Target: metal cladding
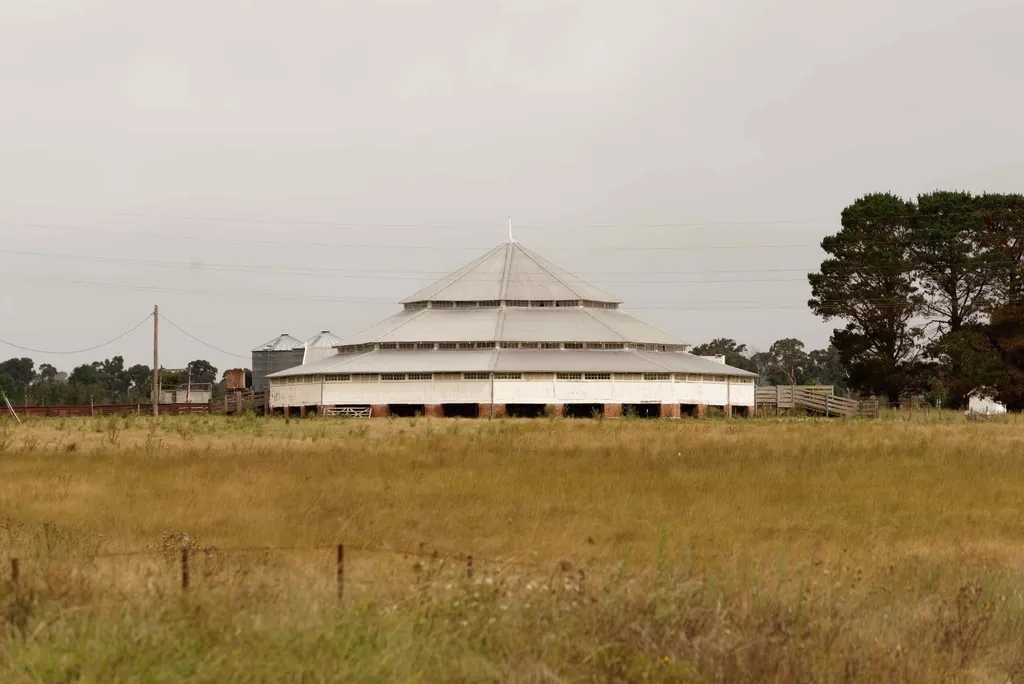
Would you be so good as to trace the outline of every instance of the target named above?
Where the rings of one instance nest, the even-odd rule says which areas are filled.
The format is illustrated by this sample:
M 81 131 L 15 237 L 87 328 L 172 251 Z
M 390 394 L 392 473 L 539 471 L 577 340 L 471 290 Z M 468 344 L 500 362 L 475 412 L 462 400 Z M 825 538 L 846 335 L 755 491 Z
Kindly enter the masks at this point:
M 282 334 L 270 341 L 253 349 L 252 352 L 265 352 L 290 351 L 304 348 L 304 343 L 286 333 Z
M 323 331 L 305 342 L 305 351 L 302 363 L 303 365 L 310 364 L 328 357 L 336 355 L 335 347 L 343 343 L 342 340 L 328 331 Z
M 516 242 L 511 241 L 497 247 L 461 269 L 423 289 L 402 302 L 404 304 L 416 302 L 514 300 L 536 301 L 583 300 L 606 303 L 621 303 L 618 299 L 544 259 Z
M 268 385 L 267 376 L 272 374 L 302 365 L 304 361 L 305 351 L 304 343 L 285 333 L 252 350 L 253 389 L 267 389 Z
M 304 365 L 270 372 L 280 378 L 320 374 L 483 373 L 639 373 L 654 376 L 677 373 L 705 376 L 752 377 L 751 373 L 685 352 L 686 343 L 619 310 L 620 301 L 511 240 L 492 250 L 461 269 L 402 301 L 404 310 L 363 331 L 341 339 L 327 333 L 315 337 L 317 349 L 329 340 L 338 353 L 313 352 L 309 343 Z

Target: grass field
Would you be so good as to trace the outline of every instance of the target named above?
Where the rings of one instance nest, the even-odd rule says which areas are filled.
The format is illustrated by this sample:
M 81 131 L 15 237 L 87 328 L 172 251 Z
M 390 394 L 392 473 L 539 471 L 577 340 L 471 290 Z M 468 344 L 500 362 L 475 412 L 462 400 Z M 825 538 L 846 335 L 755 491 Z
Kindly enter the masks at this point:
M 0 421 L 0 555 L 19 558 L 18 585 L 0 569 L 0 681 L 668 681 L 697 682 L 1024 681 L 1024 425 L 966 421 L 938 412 L 922 420 L 853 422 L 800 419 L 641 421 L 471 421 L 416 419 L 335 422 L 216 418 L 39 420 L 20 426 Z M 337 601 L 333 546 L 345 543 L 345 599 Z M 180 591 L 180 546 L 192 547 L 192 587 Z M 474 576 L 466 578 L 467 554 L 474 557 Z

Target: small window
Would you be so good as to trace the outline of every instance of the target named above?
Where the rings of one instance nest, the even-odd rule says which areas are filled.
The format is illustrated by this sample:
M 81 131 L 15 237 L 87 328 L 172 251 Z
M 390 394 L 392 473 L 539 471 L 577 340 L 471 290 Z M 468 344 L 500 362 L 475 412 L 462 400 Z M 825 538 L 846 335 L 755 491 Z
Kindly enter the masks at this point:
M 480 307 L 496 307 L 500 306 L 500 300 L 488 300 L 486 301 L 480 301 L 479 304 Z
M 448 301 L 435 301 L 431 303 L 431 308 L 455 308 L 455 303 Z
M 505 305 L 511 307 L 528 307 L 530 304 L 530 302 L 526 300 L 506 300 Z
M 418 343 L 414 346 L 419 350 L 431 350 L 435 347 L 434 343 Z
M 705 382 L 709 382 L 720 383 L 725 381 L 725 378 L 723 376 L 711 375 L 704 375 L 702 379 Z
M 381 375 L 382 380 L 387 381 L 402 381 L 406 380 L 406 374 L 400 373 L 386 373 Z
M 533 342 L 526 342 L 521 344 L 521 349 L 539 349 L 541 344 Z
M 438 349 L 451 350 L 458 349 L 458 344 L 451 342 L 442 342 L 438 344 Z
M 559 300 L 554 304 L 558 307 L 576 307 L 581 305 L 581 302 L 576 300 Z
M 564 345 L 564 349 L 583 349 L 585 344 L 577 342 L 565 342 Z
M 490 373 L 486 372 L 470 372 L 462 374 L 465 380 L 486 380 L 490 379 Z
M 644 380 L 649 381 L 667 381 L 671 379 L 671 374 L 667 373 L 644 373 Z
M 454 308 L 477 308 L 478 304 L 474 301 L 458 301 L 454 303 Z
M 577 380 L 582 380 L 583 378 L 582 373 L 557 373 L 557 380 L 570 380 L 568 381 Z
M 525 373 L 525 379 L 529 381 L 549 381 L 554 379 L 554 373 L 531 372 L 529 373 Z
M 612 376 L 608 373 L 585 373 L 585 380 L 610 380 Z
M 398 349 L 403 350 L 412 350 L 416 349 L 416 343 L 398 343 Z
M 376 382 L 379 380 L 379 376 L 376 374 L 354 374 L 351 379 L 355 382 Z
M 554 306 L 554 302 L 549 300 L 534 300 L 530 302 L 530 306 L 537 308 L 549 308 Z
M 624 343 L 605 343 L 602 347 L 606 350 L 624 350 Z
M 436 373 L 433 378 L 437 381 L 462 381 L 462 373 Z
M 497 380 L 522 380 L 522 373 L 495 373 L 494 378 Z
M 421 381 L 428 380 L 432 380 L 434 374 L 430 373 L 409 373 L 407 376 L 408 380 L 416 380 Z
M 472 349 L 476 348 L 476 343 L 472 342 L 459 342 L 458 345 L 458 349 L 466 350 L 467 349 Z
M 495 343 L 491 342 L 478 342 L 474 344 L 476 349 L 491 349 L 495 348 Z
M 561 347 L 560 343 L 554 342 L 545 342 L 540 345 L 542 349 L 560 349 Z
M 619 374 L 615 374 L 614 378 L 617 382 L 620 381 L 639 381 L 643 379 L 643 375 L 639 373 L 621 373 Z
M 378 349 L 383 350 L 393 350 L 398 348 L 397 343 L 378 343 Z
M 347 374 L 335 374 L 331 375 L 325 375 L 325 382 L 347 382 L 351 380 L 351 376 Z
M 519 342 L 501 342 L 501 348 L 506 349 L 519 349 L 521 345 Z

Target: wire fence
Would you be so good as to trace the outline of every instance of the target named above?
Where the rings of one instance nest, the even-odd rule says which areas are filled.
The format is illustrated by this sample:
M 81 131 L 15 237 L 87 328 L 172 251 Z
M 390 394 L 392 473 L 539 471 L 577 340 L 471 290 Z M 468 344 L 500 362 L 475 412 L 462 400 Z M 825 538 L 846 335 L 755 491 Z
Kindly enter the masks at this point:
M 339 601 L 345 596 L 347 563 L 351 562 L 353 553 L 385 555 L 395 558 L 415 558 L 433 561 L 454 561 L 463 569 L 458 572 L 469 580 L 473 580 L 480 564 L 488 564 L 501 571 L 510 567 L 540 569 L 548 565 L 558 567 L 558 563 L 544 563 L 519 559 L 485 556 L 426 548 L 425 543 L 418 549 L 401 549 L 359 544 L 301 545 L 292 546 L 206 547 L 186 543 L 172 549 L 166 547 L 162 548 L 89 553 L 79 557 L 62 558 L 51 556 L 9 555 L 9 576 L 11 585 L 15 590 L 28 588 L 32 566 L 38 565 L 50 568 L 58 566 L 81 571 L 101 559 L 122 560 L 137 558 L 171 561 L 166 563 L 176 575 L 175 580 L 182 593 L 188 593 L 193 586 L 197 563 L 203 559 L 217 558 L 227 555 L 241 556 L 245 554 L 284 555 L 290 554 L 331 552 L 331 577 Z

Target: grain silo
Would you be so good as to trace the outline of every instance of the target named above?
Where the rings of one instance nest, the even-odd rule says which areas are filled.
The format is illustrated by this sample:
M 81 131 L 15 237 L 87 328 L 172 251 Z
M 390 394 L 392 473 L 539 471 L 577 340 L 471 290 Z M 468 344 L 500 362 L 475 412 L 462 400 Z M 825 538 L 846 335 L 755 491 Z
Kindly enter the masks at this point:
M 268 389 L 267 375 L 303 365 L 305 350 L 305 344 L 288 334 L 284 333 L 272 340 L 252 350 L 252 360 L 253 388 L 257 390 Z
M 337 353 L 335 348 L 343 344 L 343 340 L 330 332 L 325 330 L 314 336 L 305 342 L 305 355 L 302 363 L 303 365 L 322 360 Z

